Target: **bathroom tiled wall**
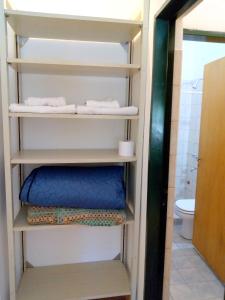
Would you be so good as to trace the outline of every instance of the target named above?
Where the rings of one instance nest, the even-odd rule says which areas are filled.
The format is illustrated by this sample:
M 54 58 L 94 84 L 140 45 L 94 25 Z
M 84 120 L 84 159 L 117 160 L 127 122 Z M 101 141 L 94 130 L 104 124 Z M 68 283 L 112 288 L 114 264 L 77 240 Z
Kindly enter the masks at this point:
M 176 164 L 176 199 L 186 199 L 195 197 L 197 171 L 198 155 L 199 144 L 200 126 L 201 109 L 202 95 L 202 79 L 197 80 L 183 81 L 181 87 L 180 110 L 180 115 L 178 131 L 178 147 L 177 152 L 178 152 Z

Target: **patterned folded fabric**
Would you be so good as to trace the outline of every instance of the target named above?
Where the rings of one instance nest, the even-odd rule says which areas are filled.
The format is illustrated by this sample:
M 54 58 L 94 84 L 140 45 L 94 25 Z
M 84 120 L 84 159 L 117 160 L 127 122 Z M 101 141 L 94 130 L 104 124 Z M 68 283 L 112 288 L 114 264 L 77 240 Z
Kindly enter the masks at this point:
M 126 220 L 126 215 L 124 210 L 113 210 L 91 209 L 86 209 L 66 208 L 48 207 L 28 206 L 27 220 L 29 224 L 33 225 L 50 224 L 54 225 L 55 224 L 60 224 L 64 225 L 69 224 L 76 224 L 92 226 L 112 226 L 119 225 L 123 224 Z

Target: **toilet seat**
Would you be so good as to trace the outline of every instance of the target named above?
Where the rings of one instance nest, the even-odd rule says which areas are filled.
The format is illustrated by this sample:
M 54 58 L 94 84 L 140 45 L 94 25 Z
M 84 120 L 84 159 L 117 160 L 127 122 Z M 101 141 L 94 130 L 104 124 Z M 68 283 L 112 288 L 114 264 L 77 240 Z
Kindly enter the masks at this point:
M 176 201 L 176 207 L 180 212 L 184 214 L 188 214 L 193 215 L 195 210 L 195 199 L 181 199 Z

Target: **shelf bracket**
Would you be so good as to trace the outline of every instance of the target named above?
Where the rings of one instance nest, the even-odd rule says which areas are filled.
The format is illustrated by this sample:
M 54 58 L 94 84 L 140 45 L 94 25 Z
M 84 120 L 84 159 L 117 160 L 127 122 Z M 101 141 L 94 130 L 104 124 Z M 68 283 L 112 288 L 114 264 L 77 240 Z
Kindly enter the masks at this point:
M 129 42 L 121 42 L 120 44 L 124 49 L 124 50 L 128 51 L 128 48 Z
M 18 166 L 18 164 L 11 164 L 12 169 Z
M 118 255 L 113 258 L 113 260 L 121 260 L 121 254 L 119 252 Z
M 21 36 L 18 36 L 18 44 L 21 48 L 26 44 L 29 39 L 29 38 Z
M 26 261 L 25 264 L 26 262 L 26 268 L 34 268 L 34 267 L 30 262 Z

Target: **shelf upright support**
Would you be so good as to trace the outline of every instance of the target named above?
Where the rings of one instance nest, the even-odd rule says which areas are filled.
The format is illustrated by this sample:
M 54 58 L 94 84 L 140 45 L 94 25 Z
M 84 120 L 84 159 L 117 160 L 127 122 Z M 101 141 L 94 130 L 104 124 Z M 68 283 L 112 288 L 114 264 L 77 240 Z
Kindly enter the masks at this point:
M 122 226 L 122 234 L 121 232 L 122 238 L 121 237 L 122 244 L 121 246 L 122 260 L 124 264 L 126 261 L 126 251 L 127 253 L 126 242 L 125 238 L 128 232 L 127 228 L 128 224 L 127 226 L 126 224 Z M 132 104 L 131 86 L 132 82 L 132 77 L 133 76 L 129 75 L 126 80 L 126 105 L 129 106 Z M 132 62 L 132 41 L 130 41 L 126 43 L 127 47 L 127 64 L 131 64 Z M 129 140 L 130 138 L 131 124 L 131 120 L 126 120 L 125 127 L 125 131 L 124 135 L 125 139 Z M 128 188 L 129 180 L 129 163 L 125 163 L 125 173 L 126 191 L 126 195 L 128 195 L 129 186 Z M 127 203 L 129 199 L 127 197 L 126 201 Z
M 15 266 L 15 253 L 14 244 L 13 221 L 13 210 L 12 179 L 10 159 L 11 154 L 10 135 L 10 122 L 8 114 L 9 93 L 8 76 L 7 53 L 7 25 L 4 13 L 4 1 L 0 0 L 0 38 L 1 42 L 0 53 L 1 82 L 2 102 L 3 128 L 4 150 L 5 176 L 6 207 L 7 221 L 8 247 L 9 274 L 10 296 L 10 300 L 16 300 L 16 289 Z
M 23 47 L 28 40 L 28 38 L 21 37 L 15 34 L 15 56 L 18 60 L 21 56 L 21 47 Z M 26 233 L 22 231 L 21 234 L 22 255 L 23 267 L 23 272 L 25 271 L 27 267 L 26 256 Z M 21 73 L 17 72 L 16 76 L 17 86 L 17 103 L 20 103 L 20 99 L 22 94 L 21 81 Z M 22 149 L 22 128 L 21 124 L 22 122 L 21 118 L 18 118 L 18 150 L 21 151 Z M 24 169 L 23 165 L 19 165 L 19 181 L 20 187 L 21 189 L 24 179 Z M 21 206 L 22 208 L 22 203 Z

